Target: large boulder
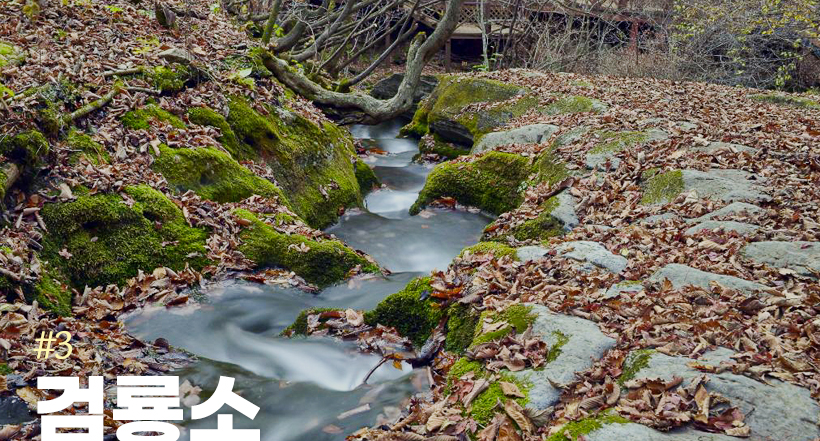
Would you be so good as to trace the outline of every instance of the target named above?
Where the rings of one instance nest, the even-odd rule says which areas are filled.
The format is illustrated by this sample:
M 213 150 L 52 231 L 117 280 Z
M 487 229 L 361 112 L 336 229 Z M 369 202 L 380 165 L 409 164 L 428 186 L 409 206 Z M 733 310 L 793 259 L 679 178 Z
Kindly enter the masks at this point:
M 603 171 L 613 170 L 618 168 L 620 164 L 620 160 L 615 155 L 626 148 L 647 143 L 666 139 L 668 136 L 664 131 L 653 129 L 645 131 L 633 131 L 615 132 L 605 131 L 598 134 L 598 140 L 593 148 L 589 150 L 585 158 L 585 164 L 588 169 L 595 169 Z
M 656 174 L 650 177 L 644 184 L 644 195 L 641 202 L 645 204 L 661 204 L 671 202 L 680 194 L 684 192 L 694 192 L 698 197 L 727 202 L 745 201 L 764 202 L 772 200 L 765 190 L 765 178 L 741 170 L 721 169 L 712 169 L 704 172 L 697 170 L 674 170 Z
M 475 140 L 525 113 L 530 109 L 538 105 L 538 98 L 527 89 L 519 86 L 486 79 L 452 76 L 443 78 L 430 96 L 420 104 L 411 123 L 402 130 L 404 135 L 422 136 L 429 133 L 447 141 L 471 147 Z
M 390 99 L 396 95 L 405 75 L 401 73 L 395 73 L 376 83 L 370 91 L 370 95 L 378 99 Z M 438 77 L 431 75 L 423 75 L 420 80 L 418 85 L 414 91 L 412 108 L 402 115 L 408 118 L 412 118 L 418 107 L 420 101 L 430 95 L 439 83 Z
M 489 133 L 482 137 L 480 141 L 473 146 L 471 153 L 474 154 L 494 149 L 500 146 L 518 144 L 544 144 L 550 139 L 553 134 L 559 130 L 558 126 L 547 124 L 533 124 L 513 129 Z
M 815 278 L 820 277 L 820 242 L 799 241 L 795 242 L 777 241 L 764 241 L 747 244 L 741 251 L 743 256 L 757 263 L 769 265 L 774 268 L 791 270 L 801 276 Z
M 678 289 L 690 285 L 709 290 L 711 282 L 715 282 L 726 288 L 737 290 L 749 294 L 762 292 L 768 289 L 765 285 L 731 276 L 712 273 L 696 269 L 685 265 L 677 264 L 668 264 L 653 274 L 649 279 L 650 282 L 662 282 L 668 279 L 672 284 L 673 288 Z

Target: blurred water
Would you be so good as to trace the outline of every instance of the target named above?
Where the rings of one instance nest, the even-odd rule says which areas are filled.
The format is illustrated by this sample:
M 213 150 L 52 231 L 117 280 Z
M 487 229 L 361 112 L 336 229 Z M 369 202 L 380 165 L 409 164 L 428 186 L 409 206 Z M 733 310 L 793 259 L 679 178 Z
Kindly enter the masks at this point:
M 203 399 L 215 388 L 220 375 L 236 378 L 235 390 L 262 409 L 253 422 L 238 414 L 234 419 L 235 428 L 261 428 L 262 439 L 269 441 L 312 440 L 343 440 L 345 435 L 396 414 L 412 394 L 427 390 L 426 375 L 405 365 L 400 370 L 386 364 L 379 368 L 365 385 L 361 385 L 363 378 L 381 359 L 377 356 L 360 354 L 352 343 L 323 338 L 280 338 L 280 334 L 305 307 L 329 307 L 371 309 L 386 296 L 402 289 L 409 280 L 437 268 L 443 270 L 460 250 L 477 242 L 483 228 L 491 219 L 483 215 L 447 210 L 425 210 L 421 215 L 411 217 L 407 213 L 432 168 L 411 162 L 418 149 L 415 141 L 396 138 L 403 121 L 393 121 L 376 126 L 352 126 L 351 133 L 381 153 L 367 158 L 386 187 L 367 195 L 365 210 L 349 210 L 338 223 L 327 230 L 352 246 L 368 253 L 393 273 L 389 276 L 368 276 L 356 278 L 326 289 L 316 295 L 294 289 L 240 282 L 227 283 L 207 291 L 207 301 L 177 308 L 146 308 L 125 318 L 127 328 L 141 339 L 152 340 L 160 337 L 201 357 L 197 363 L 175 374 L 204 388 Z M 185 428 L 216 428 L 216 415 L 200 421 L 185 421 Z M 187 429 L 180 439 L 189 439 Z M 353 416 L 344 414 L 355 409 Z

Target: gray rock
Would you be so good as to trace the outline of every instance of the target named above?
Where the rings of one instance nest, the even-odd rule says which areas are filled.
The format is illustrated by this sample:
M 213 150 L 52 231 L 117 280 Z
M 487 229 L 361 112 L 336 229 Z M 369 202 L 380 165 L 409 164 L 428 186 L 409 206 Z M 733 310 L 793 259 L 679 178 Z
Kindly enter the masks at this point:
M 158 55 L 159 57 L 173 63 L 178 63 L 187 65 L 192 63 L 194 60 L 194 56 L 187 51 L 183 49 L 176 48 L 172 48 L 161 52 Z
M 559 147 L 571 144 L 581 139 L 585 134 L 589 132 L 588 128 L 583 126 L 579 126 L 568 131 L 556 137 L 555 141 L 553 143 L 553 147 Z
M 605 152 L 601 153 L 590 153 L 585 156 L 585 165 L 587 169 L 602 171 L 613 171 L 618 169 L 621 163 L 620 159 L 616 157 L 616 152 Z
M 692 147 L 693 150 L 703 152 L 710 154 L 715 154 L 723 151 L 738 152 L 743 152 L 754 153 L 758 151 L 757 149 L 750 147 L 738 144 L 729 143 L 721 142 L 711 142 L 705 146 L 698 146 Z
M 543 257 L 548 254 L 549 250 L 546 248 L 539 246 L 525 246 L 523 247 L 516 248 L 516 255 L 520 261 L 534 261 L 539 259 Z
M 538 371 L 530 369 L 512 373 L 518 380 L 530 383 L 528 408 L 539 410 L 555 405 L 559 400 L 561 390 L 553 387 L 550 381 L 559 385 L 568 384 L 576 380 L 575 373 L 591 367 L 594 361 L 600 359 L 606 351 L 614 347 L 615 340 L 603 334 L 594 322 L 575 317 L 553 313 L 546 306 L 532 305 L 532 312 L 538 315 L 532 326 L 534 333 L 541 336 L 551 349 L 564 339 L 565 343 L 560 348 L 560 353 L 557 358 Z
M 708 289 L 712 281 L 716 282 L 722 286 L 731 289 L 737 290 L 747 294 L 764 291 L 768 288 L 765 285 L 731 276 L 711 273 L 699 270 L 685 265 L 677 264 L 668 264 L 659 270 L 649 278 L 649 282 L 655 282 L 660 283 L 667 279 L 670 281 L 675 289 L 690 285 L 706 289 Z
M 760 227 L 756 225 L 732 221 L 714 221 L 708 220 L 691 227 L 685 231 L 685 235 L 693 235 L 704 230 L 710 230 L 721 229 L 725 231 L 733 231 L 742 234 L 752 234 L 758 231 Z
M 717 217 L 722 217 L 726 216 L 739 215 L 747 213 L 751 215 L 756 215 L 764 213 L 765 210 L 755 205 L 742 202 L 733 202 L 733 203 L 706 215 L 696 218 L 687 220 L 687 222 L 694 223 L 701 223 Z
M 550 215 L 561 222 L 565 231 L 570 231 L 574 228 L 579 225 L 580 221 L 577 215 L 575 208 L 578 202 L 576 198 L 566 191 L 565 191 L 556 196 L 558 204 L 552 211 Z
M 733 170 L 714 169 L 705 172 L 694 170 L 683 170 L 684 191 L 695 190 L 699 197 L 727 202 L 744 201 L 770 201 L 771 197 L 767 195 L 763 186 L 765 179 L 741 170 Z
M 661 130 L 655 129 L 651 129 L 643 132 L 643 139 L 632 139 L 633 142 L 615 140 L 603 141 L 611 143 L 611 148 L 601 151 L 599 151 L 594 148 L 585 157 L 585 166 L 591 170 L 593 169 L 601 171 L 614 171 L 620 166 L 621 160 L 615 156 L 620 151 L 633 145 L 638 145 L 661 140 L 668 139 L 668 134 Z
M 608 288 L 603 297 L 605 299 L 613 299 L 625 294 L 629 297 L 644 291 L 644 287 L 642 283 L 638 281 L 627 281 L 618 283 Z
M 499 146 L 515 144 L 541 144 L 546 142 L 560 128 L 556 126 L 548 124 L 534 124 L 505 131 L 495 132 L 489 133 L 482 137 L 480 141 L 472 148 L 471 154 L 474 154 L 493 149 Z
M 634 423 L 627 423 L 625 424 L 615 423 L 605 425 L 599 429 L 589 433 L 584 437 L 588 441 L 612 441 L 616 440 L 633 441 L 738 441 L 739 438 L 733 437 L 723 434 L 703 432 L 687 426 L 687 427 L 666 432 L 662 432 L 640 424 Z
M 597 242 L 587 241 L 572 241 L 559 244 L 556 248 L 558 255 L 584 263 L 581 268 L 586 271 L 591 271 L 596 268 L 602 268 L 616 274 L 620 273 L 626 268 L 628 261 L 625 257 L 613 254 L 601 244 Z
M 776 241 L 752 242 L 741 250 L 742 255 L 755 262 L 765 264 L 775 268 L 786 268 L 794 271 L 801 276 L 816 278 L 820 275 L 820 242 L 799 241 L 795 242 Z
M 430 124 L 430 130 L 446 140 L 455 143 L 470 146 L 473 144 L 474 140 L 473 134 L 467 127 L 456 121 L 448 119 L 441 119 Z
M 708 391 L 721 395 L 729 399 L 732 405 L 738 407 L 746 416 L 745 420 L 751 430 L 750 440 L 781 440 L 804 441 L 813 440 L 820 436 L 820 428 L 817 424 L 820 405 L 812 399 L 810 390 L 777 380 L 769 380 L 769 385 L 747 377 L 727 372 L 719 374 L 708 374 L 709 380 L 705 385 Z M 686 384 L 704 373 L 688 366 L 692 359 L 681 357 L 675 357 L 653 352 L 646 367 L 638 371 L 636 378 L 659 378 L 668 380 L 675 376 L 683 378 Z M 722 361 L 728 361 L 733 354 L 730 349 L 720 348 L 703 355 L 699 361 L 706 364 L 717 365 Z
M 395 73 L 376 83 L 371 90 L 370 95 L 379 99 L 389 99 L 395 96 L 404 77 L 404 74 L 399 73 Z M 414 92 L 412 109 L 402 114 L 407 117 L 412 118 L 420 101 L 430 95 L 440 81 L 436 76 L 428 75 L 423 75 L 420 80 L 418 85 Z
M 646 217 L 648 218 L 643 219 L 639 222 L 640 224 L 649 225 L 655 224 L 663 221 L 679 219 L 679 217 L 677 214 L 670 212 L 659 214 Z
M 16 396 L 9 396 L 5 397 L 0 397 L 0 427 L 9 424 L 23 424 L 35 420 L 37 416 L 30 411 L 27 404 Z

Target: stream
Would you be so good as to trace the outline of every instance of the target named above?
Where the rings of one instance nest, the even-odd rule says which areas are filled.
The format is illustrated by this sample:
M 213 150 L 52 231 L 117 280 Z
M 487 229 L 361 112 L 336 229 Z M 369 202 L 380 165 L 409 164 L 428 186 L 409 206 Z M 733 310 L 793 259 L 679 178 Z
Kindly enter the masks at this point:
M 125 318 L 127 328 L 137 337 L 151 341 L 161 338 L 200 357 L 195 364 L 172 374 L 204 388 L 203 400 L 212 393 L 220 375 L 235 377 L 234 389 L 261 409 L 253 422 L 235 411 L 234 427 L 261 429 L 261 439 L 269 441 L 312 440 L 343 440 L 346 434 L 396 417 L 411 395 L 427 390 L 426 372 L 405 366 L 400 371 L 388 363 L 379 368 L 364 386 L 360 383 L 381 357 L 359 353 L 354 344 L 326 338 L 281 338 L 278 334 L 293 321 L 301 310 L 312 307 L 331 307 L 370 309 L 385 297 L 400 290 L 413 278 L 447 266 L 462 249 L 477 242 L 484 226 L 492 220 L 485 215 L 444 209 L 430 209 L 411 217 L 408 212 L 432 167 L 411 161 L 418 152 L 416 141 L 397 138 L 399 129 L 406 122 L 395 120 L 375 126 L 351 126 L 351 134 L 377 153 L 366 159 L 385 186 L 366 196 L 366 209 L 349 210 L 338 223 L 325 231 L 344 240 L 353 247 L 367 252 L 392 273 L 388 276 L 359 277 L 328 288 L 315 295 L 294 289 L 236 281 L 209 288 L 205 300 L 200 303 L 171 309 L 160 307 L 145 308 Z M 202 420 L 189 421 L 190 410 L 185 408 L 185 428 L 216 428 L 216 415 Z M 183 430 L 182 440 L 189 439 L 187 430 Z

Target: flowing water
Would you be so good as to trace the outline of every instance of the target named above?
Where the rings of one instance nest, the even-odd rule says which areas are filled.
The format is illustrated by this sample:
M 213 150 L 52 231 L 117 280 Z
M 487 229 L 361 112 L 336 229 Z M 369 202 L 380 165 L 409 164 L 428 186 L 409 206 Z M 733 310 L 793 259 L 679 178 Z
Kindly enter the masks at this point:
M 234 418 L 234 428 L 260 428 L 263 441 L 315 440 L 342 440 L 346 434 L 395 416 L 411 395 L 426 390 L 426 373 L 406 366 L 399 370 L 387 364 L 378 369 L 364 386 L 361 381 L 380 360 L 379 356 L 360 354 L 353 344 L 325 338 L 281 338 L 278 334 L 294 320 L 301 310 L 312 307 L 331 307 L 370 309 L 386 296 L 400 290 L 413 278 L 437 268 L 443 270 L 460 250 L 478 241 L 482 229 L 491 219 L 483 215 L 458 211 L 432 209 L 411 217 L 408 213 L 431 168 L 411 161 L 418 151 L 415 141 L 396 138 L 403 121 L 392 121 L 376 126 L 353 126 L 350 133 L 380 153 L 367 158 L 385 187 L 370 193 L 366 199 L 366 210 L 349 210 L 338 223 L 326 231 L 373 256 L 392 275 L 357 278 L 326 289 L 315 295 L 293 289 L 240 282 L 232 282 L 208 290 L 206 302 L 176 308 L 146 308 L 126 318 L 126 325 L 136 336 L 148 340 L 164 337 L 172 345 L 189 351 L 201 357 L 195 364 L 174 374 L 204 387 L 203 400 L 214 389 L 220 376 L 235 377 L 234 390 L 261 408 L 253 422 L 238 414 Z M 206 419 L 186 422 L 185 428 L 216 428 L 216 415 Z M 180 439 L 188 440 L 187 430 Z

